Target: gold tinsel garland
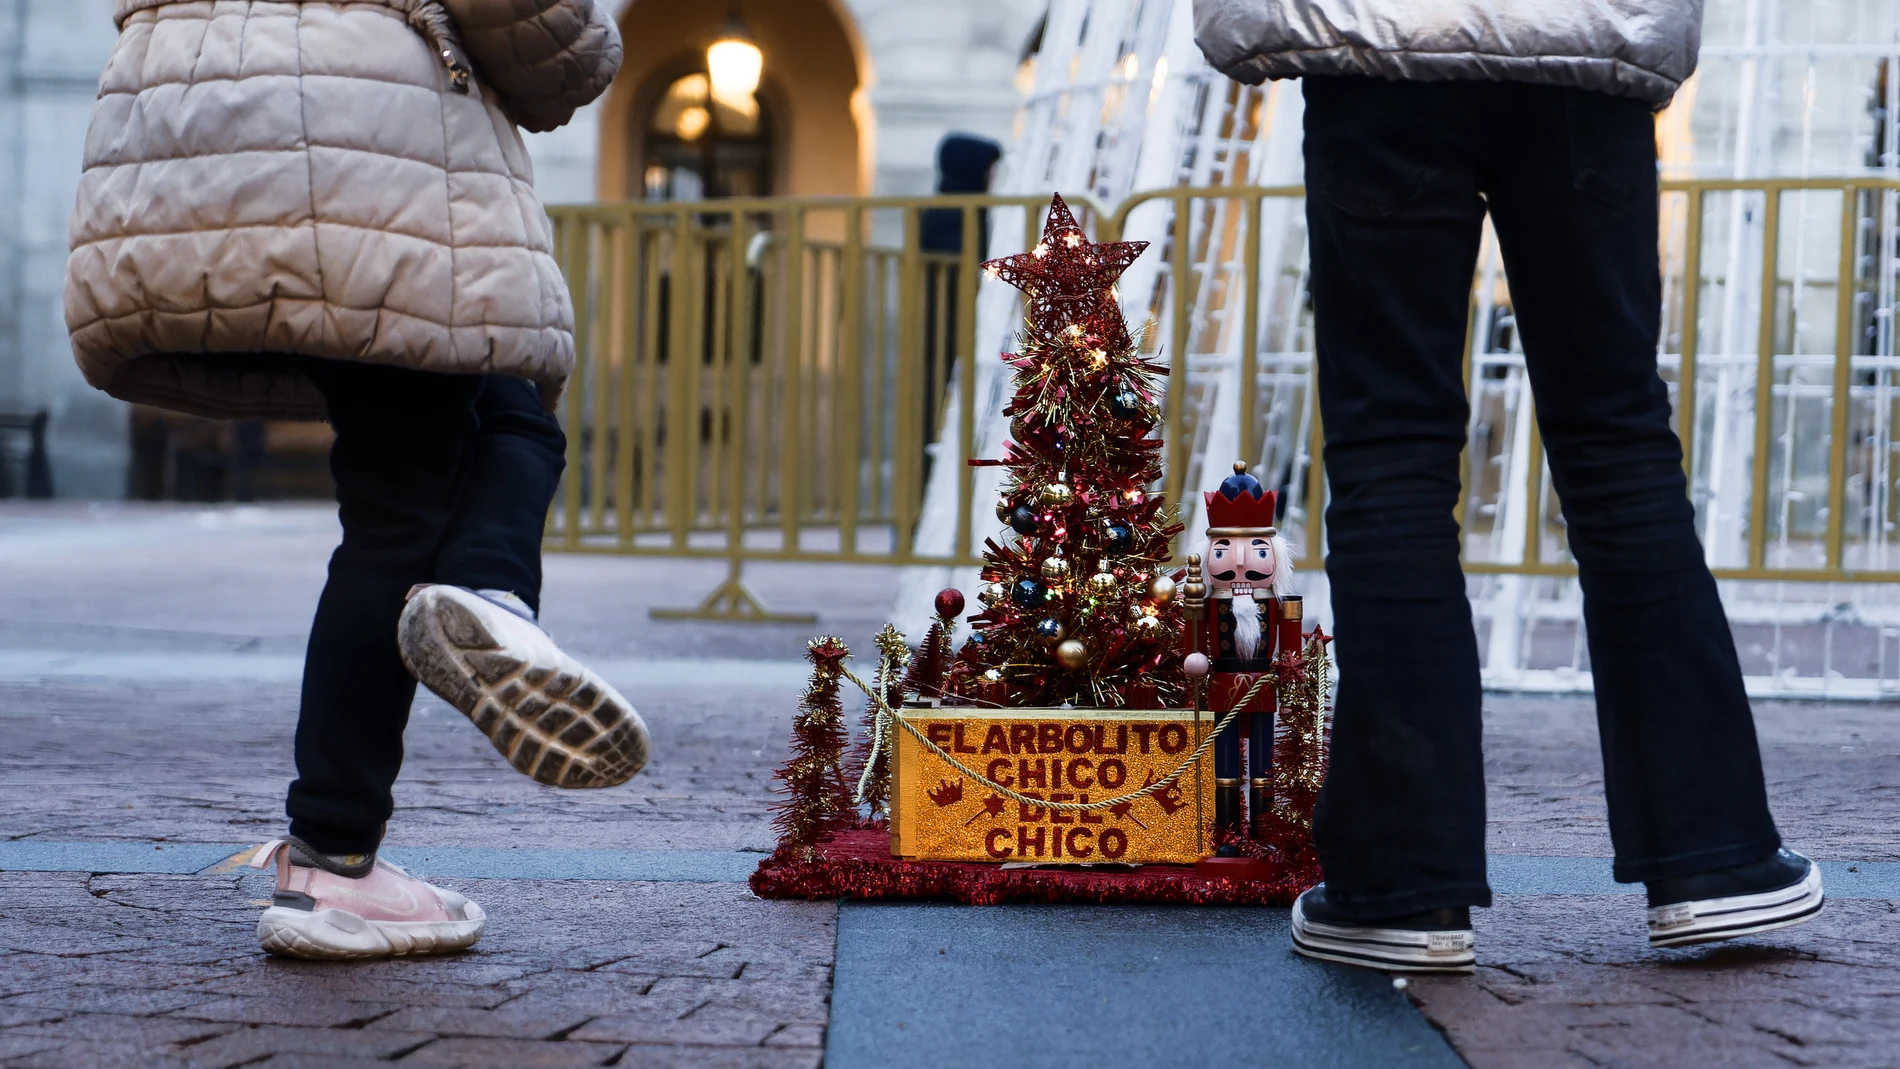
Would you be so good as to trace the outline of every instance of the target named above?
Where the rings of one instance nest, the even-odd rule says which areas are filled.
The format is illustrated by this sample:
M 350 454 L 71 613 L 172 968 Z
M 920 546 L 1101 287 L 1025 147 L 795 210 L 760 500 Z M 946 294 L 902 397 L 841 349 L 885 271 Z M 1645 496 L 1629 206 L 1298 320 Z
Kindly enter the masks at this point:
M 1325 648 L 1330 638 L 1317 628 L 1307 636 L 1300 658 L 1282 669 L 1289 682 L 1279 690 L 1281 736 L 1276 743 L 1272 774 L 1274 781 L 1274 817 L 1284 830 L 1309 838 L 1312 828 L 1313 805 L 1326 775 L 1329 720 L 1330 667 Z

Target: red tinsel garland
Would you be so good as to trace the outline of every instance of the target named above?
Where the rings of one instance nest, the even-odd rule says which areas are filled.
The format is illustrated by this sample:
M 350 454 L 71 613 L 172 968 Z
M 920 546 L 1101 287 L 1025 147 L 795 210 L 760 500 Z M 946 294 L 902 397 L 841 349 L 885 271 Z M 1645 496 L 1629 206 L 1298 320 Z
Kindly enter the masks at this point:
M 980 906 L 1007 903 L 1153 903 L 1284 907 L 1321 879 L 1317 866 L 1308 861 L 1293 865 L 1272 880 L 1248 881 L 1203 876 L 1187 865 L 1144 865 L 1118 871 L 1071 866 L 1011 869 L 992 864 L 903 860 L 889 856 L 889 830 L 877 825 L 836 835 L 812 850 L 782 846 L 759 865 L 749 882 L 752 891 L 763 898 L 945 900 Z

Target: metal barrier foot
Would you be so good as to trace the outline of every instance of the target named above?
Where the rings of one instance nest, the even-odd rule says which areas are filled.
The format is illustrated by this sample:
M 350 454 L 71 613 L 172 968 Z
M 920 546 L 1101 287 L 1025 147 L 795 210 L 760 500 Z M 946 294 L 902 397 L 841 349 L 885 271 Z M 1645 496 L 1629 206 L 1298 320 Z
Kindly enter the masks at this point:
M 741 565 L 736 561 L 731 564 L 727 578 L 695 609 L 671 609 L 657 608 L 649 611 L 652 619 L 689 620 L 713 620 L 729 622 L 787 624 L 816 624 L 817 616 L 811 613 L 771 613 L 744 584 L 740 576 Z

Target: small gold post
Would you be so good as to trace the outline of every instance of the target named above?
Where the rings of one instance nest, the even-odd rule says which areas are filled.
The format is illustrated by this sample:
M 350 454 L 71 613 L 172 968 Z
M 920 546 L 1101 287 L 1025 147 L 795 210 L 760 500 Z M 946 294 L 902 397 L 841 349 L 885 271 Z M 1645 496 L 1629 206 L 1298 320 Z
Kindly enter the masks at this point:
M 1203 793 L 1203 769 L 1205 759 L 1195 761 L 1195 799 L 1197 842 L 1197 853 L 1205 853 L 1205 821 L 1202 801 Z M 1195 718 L 1195 735 L 1197 748 L 1203 740 L 1202 714 L 1204 709 L 1206 680 L 1204 676 L 1193 680 L 1191 684 Z M 1191 556 L 1190 561 L 1199 559 Z

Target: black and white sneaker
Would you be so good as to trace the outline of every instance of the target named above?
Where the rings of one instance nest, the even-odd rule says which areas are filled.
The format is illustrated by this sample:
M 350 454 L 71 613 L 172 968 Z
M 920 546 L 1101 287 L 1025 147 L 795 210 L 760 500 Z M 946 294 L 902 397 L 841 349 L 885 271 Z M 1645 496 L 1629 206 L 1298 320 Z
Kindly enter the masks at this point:
M 1680 946 L 1722 940 L 1792 926 L 1809 920 L 1821 912 L 1825 899 L 1819 867 L 1806 857 L 1784 847 L 1760 862 L 1716 871 L 1647 883 L 1649 944 L 1654 947 Z
M 1302 894 L 1292 907 L 1291 932 L 1295 951 L 1307 957 L 1391 971 L 1416 972 L 1472 972 L 1475 966 L 1474 939 L 1468 908 L 1443 909 L 1373 920 L 1342 919 L 1328 901 L 1323 883 Z

